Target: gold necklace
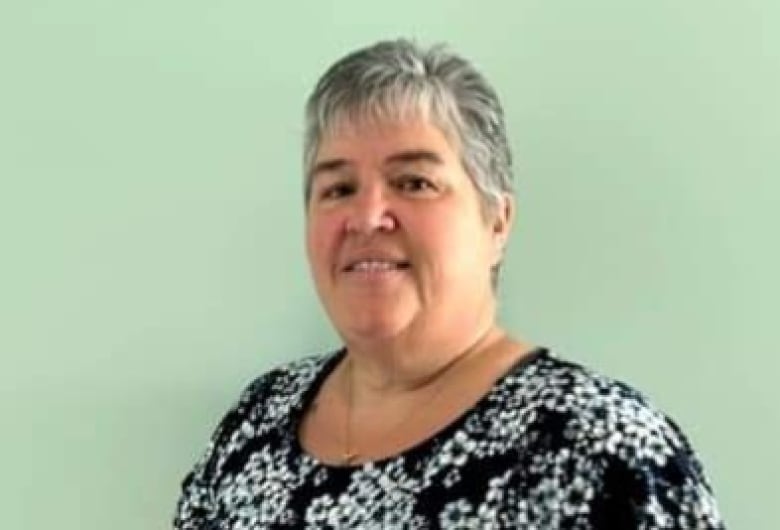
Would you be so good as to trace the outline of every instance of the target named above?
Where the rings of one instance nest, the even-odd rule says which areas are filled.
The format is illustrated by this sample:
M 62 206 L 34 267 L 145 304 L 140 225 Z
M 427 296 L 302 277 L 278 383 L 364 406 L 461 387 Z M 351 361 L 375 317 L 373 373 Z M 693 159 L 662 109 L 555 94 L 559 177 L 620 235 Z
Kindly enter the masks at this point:
M 427 401 L 427 407 L 416 407 L 397 423 L 393 431 L 407 423 L 423 410 L 427 410 L 441 392 L 445 385 L 441 384 L 446 374 L 451 371 L 454 366 L 467 359 L 475 352 L 488 336 L 493 328 L 491 327 L 467 350 L 450 361 L 436 372 L 432 377 L 437 385 L 435 391 Z M 347 412 L 345 416 L 344 437 L 345 441 L 341 464 L 347 466 L 354 465 L 361 455 L 352 448 L 351 437 L 352 431 L 351 426 L 354 400 L 353 387 L 354 376 L 352 360 L 348 355 L 346 359 L 347 391 Z

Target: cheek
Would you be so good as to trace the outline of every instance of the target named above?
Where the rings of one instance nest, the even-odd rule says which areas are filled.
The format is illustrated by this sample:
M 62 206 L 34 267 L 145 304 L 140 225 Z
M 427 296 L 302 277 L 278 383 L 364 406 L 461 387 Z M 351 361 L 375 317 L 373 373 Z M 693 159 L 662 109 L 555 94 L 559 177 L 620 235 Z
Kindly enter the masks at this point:
M 338 231 L 337 220 L 327 217 L 319 216 L 309 220 L 306 229 L 306 241 L 307 253 L 311 268 L 317 275 L 322 274 L 330 268 L 333 257 Z
M 458 227 L 450 223 L 435 222 L 423 223 L 415 227 L 411 240 L 411 244 L 419 261 L 423 266 L 421 270 L 429 281 L 446 282 L 453 280 L 462 261 L 463 245 L 463 239 L 458 235 L 459 231 Z
M 486 254 L 488 233 L 486 228 L 473 220 L 457 218 L 450 218 L 450 223 L 440 224 L 426 232 L 427 247 L 431 250 L 432 257 L 435 261 L 436 272 L 447 281 L 456 281 L 482 274 L 483 269 L 489 269 L 488 260 Z

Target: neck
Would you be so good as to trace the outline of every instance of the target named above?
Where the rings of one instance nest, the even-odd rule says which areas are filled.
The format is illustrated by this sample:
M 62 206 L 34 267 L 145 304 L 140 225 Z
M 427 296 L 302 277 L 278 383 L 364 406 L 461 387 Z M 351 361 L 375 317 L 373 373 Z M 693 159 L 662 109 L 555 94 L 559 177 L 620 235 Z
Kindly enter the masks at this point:
M 501 339 L 504 335 L 503 331 L 493 322 L 492 318 L 472 327 L 469 333 L 461 333 L 453 336 L 450 330 L 446 339 L 432 337 L 425 340 L 394 340 L 363 342 L 355 341 L 347 344 L 347 354 L 354 395 L 359 398 L 368 399 L 372 397 L 379 399 L 420 390 L 430 384 L 450 368 L 483 351 Z

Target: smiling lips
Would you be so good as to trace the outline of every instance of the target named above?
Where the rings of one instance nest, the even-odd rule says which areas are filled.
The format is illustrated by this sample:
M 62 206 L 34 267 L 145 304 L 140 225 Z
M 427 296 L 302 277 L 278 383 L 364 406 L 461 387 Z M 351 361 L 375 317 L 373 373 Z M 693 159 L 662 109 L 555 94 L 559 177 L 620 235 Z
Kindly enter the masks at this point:
M 361 259 L 353 261 L 343 268 L 343 272 L 362 272 L 366 273 L 391 271 L 408 269 L 410 265 L 407 261 L 370 258 L 368 259 Z
M 411 265 L 409 261 L 403 258 L 399 253 L 380 249 L 370 249 L 366 248 L 356 252 L 352 252 L 342 263 L 341 271 L 345 273 L 355 273 L 372 275 L 401 271 L 409 269 Z

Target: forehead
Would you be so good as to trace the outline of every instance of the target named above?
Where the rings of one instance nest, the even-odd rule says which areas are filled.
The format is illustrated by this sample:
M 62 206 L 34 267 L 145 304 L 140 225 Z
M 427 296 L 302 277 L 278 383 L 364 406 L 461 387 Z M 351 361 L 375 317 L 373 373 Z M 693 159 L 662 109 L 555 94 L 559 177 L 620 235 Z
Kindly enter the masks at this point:
M 396 155 L 407 152 L 428 152 L 436 155 L 442 164 L 452 158 L 458 158 L 458 142 L 454 141 L 449 131 L 437 124 L 420 116 L 415 116 L 389 120 L 372 118 L 350 119 L 342 119 L 332 125 L 324 132 L 313 160 L 314 165 L 335 158 L 358 162 L 400 162 L 413 160 L 434 161 L 434 157 L 405 157 Z

